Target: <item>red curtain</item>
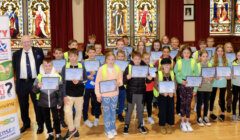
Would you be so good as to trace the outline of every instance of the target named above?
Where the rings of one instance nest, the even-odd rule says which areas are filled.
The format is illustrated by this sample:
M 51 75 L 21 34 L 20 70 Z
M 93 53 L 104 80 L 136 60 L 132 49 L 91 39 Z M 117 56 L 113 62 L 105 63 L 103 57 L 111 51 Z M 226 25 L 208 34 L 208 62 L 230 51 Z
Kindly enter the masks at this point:
M 88 36 L 92 34 L 95 34 L 96 36 L 96 42 L 102 44 L 104 50 L 105 43 L 104 45 L 104 18 L 105 20 L 104 11 L 104 0 L 84 0 L 84 41 L 85 47 L 88 42 Z
M 175 37 L 179 38 L 180 43 L 181 42 L 183 42 L 183 7 L 184 1 L 182 0 L 166 0 L 166 35 L 168 35 L 170 37 Z
M 67 46 L 69 40 L 73 39 L 73 27 L 72 8 L 72 0 L 50 0 L 50 10 L 51 28 L 51 35 L 52 49 L 57 47 L 61 47 L 65 52 L 68 48 L 68 44 Z
M 198 41 L 201 39 L 206 39 L 209 35 L 209 26 L 210 20 L 209 22 L 210 14 L 210 1 L 208 0 L 195 0 L 195 35 L 196 33 L 195 38 L 196 41 L 195 44 L 198 45 Z

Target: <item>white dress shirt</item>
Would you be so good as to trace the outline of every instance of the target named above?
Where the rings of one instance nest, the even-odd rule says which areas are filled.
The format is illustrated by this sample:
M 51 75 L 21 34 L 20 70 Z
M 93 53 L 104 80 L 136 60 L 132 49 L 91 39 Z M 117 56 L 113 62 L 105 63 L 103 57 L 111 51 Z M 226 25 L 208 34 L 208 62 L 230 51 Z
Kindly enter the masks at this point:
M 32 76 L 33 79 L 37 77 L 37 74 L 35 61 L 33 53 L 32 48 L 30 48 L 29 51 L 27 51 L 23 49 L 22 52 L 21 60 L 20 63 L 21 61 L 20 70 L 20 79 L 27 79 L 27 71 L 26 56 L 26 52 L 28 52 L 29 60 L 30 60 L 30 64 L 31 68 Z

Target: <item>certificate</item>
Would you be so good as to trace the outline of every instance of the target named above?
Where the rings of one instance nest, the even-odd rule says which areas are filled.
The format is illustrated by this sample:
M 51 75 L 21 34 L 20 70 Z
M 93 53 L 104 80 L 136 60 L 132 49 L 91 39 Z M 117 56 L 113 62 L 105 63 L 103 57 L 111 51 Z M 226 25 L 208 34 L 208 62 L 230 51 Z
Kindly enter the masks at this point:
M 100 81 L 99 84 L 100 93 L 102 94 L 112 92 L 117 91 L 118 88 L 117 84 L 117 80 L 110 80 L 106 81 Z
M 217 75 L 217 77 L 230 77 L 231 75 L 231 68 L 230 67 L 226 67 L 218 66 L 220 67 L 216 67 Z
M 176 50 L 172 50 L 170 53 L 170 55 L 172 59 L 175 58 L 178 53 L 178 51 Z
M 42 77 L 42 86 L 41 90 L 58 90 L 59 88 L 59 77 Z
M 129 46 L 125 47 L 125 48 L 128 54 L 132 54 L 133 50 L 133 48 Z
M 175 82 L 173 81 L 163 81 L 159 82 L 158 86 L 158 90 L 160 94 L 169 93 L 176 93 L 176 89 Z
M 186 88 L 187 87 L 197 87 L 201 86 L 203 78 L 200 76 L 187 76 L 186 80 L 187 82 Z
M 214 67 L 209 67 L 211 68 L 207 67 L 203 67 L 201 70 L 201 76 L 204 78 L 214 78 L 216 74 L 216 68 Z
M 132 78 L 146 78 L 148 74 L 148 68 L 149 70 L 148 66 L 132 66 L 132 70 L 131 74 Z
M 63 67 L 66 63 L 66 60 L 64 59 L 60 59 L 62 60 L 54 60 L 52 61 L 53 65 L 53 67 L 57 70 L 55 71 L 61 72 Z
M 157 51 L 159 52 L 151 52 L 150 60 L 154 61 L 159 59 L 162 55 L 162 51 Z
M 105 56 L 103 55 L 98 55 L 94 58 L 96 58 L 96 60 L 98 60 L 102 66 L 105 62 Z
M 146 47 L 146 52 L 149 53 L 151 52 L 151 46 L 147 46 L 149 47 Z
M 211 53 L 214 54 L 216 49 L 215 47 L 208 47 L 204 49 L 207 51 L 209 50 L 213 52 Z
M 95 60 L 86 60 L 85 62 L 84 60 L 84 65 L 87 72 L 94 71 L 98 71 L 98 70 L 100 66 L 100 62 Z
M 128 61 L 115 60 L 115 64 L 119 66 L 122 72 L 124 72 L 129 63 Z
M 157 68 L 153 67 L 149 67 L 149 75 L 154 78 L 156 77 Z
M 78 54 L 78 60 L 79 62 L 82 61 L 83 57 L 83 55 L 82 51 L 79 51 Z
M 191 47 L 190 47 L 192 52 L 196 52 L 197 50 L 198 49 L 194 46 L 193 46 Z
M 232 63 L 236 58 L 236 54 L 234 53 L 226 53 L 226 56 L 228 60 L 228 63 Z
M 210 60 L 211 59 L 213 55 L 213 51 L 211 50 L 206 50 L 208 53 L 208 59 Z
M 65 80 L 69 81 L 76 80 L 82 80 L 83 74 L 83 69 L 77 68 L 66 68 L 65 79 Z
M 236 65 L 238 66 L 232 66 L 233 71 L 233 75 L 236 76 L 240 76 L 240 65 Z

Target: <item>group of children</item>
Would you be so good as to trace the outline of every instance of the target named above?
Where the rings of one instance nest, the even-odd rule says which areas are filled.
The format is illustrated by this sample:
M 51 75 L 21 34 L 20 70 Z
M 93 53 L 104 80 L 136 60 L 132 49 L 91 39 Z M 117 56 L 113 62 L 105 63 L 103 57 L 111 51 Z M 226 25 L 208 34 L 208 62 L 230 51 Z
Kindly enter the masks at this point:
M 240 64 L 240 52 L 237 52 L 236 58 L 233 62 L 229 62 L 226 56 L 226 53 L 234 52 L 231 43 L 226 43 L 224 46 L 220 45 L 217 46 L 210 60 L 209 55 L 205 48 L 214 47 L 214 38 L 209 37 L 206 42 L 203 40 L 199 41 L 199 50 L 193 53 L 191 48 L 187 45 L 179 46 L 179 41 L 175 36 L 170 40 L 166 35 L 160 40 L 153 41 L 150 52 L 162 52 L 162 56 L 153 62 L 151 60 L 151 53 L 147 52 L 146 40 L 143 36 L 131 53 L 125 47 L 131 47 L 127 37 L 116 40 L 116 48 L 112 51 L 106 51 L 105 56 L 105 63 L 96 71 L 86 71 L 84 63 L 88 61 L 96 60 L 96 55 L 103 55 L 101 44 L 95 44 L 96 39 L 94 35 L 89 37 L 90 43 L 83 54 L 84 61 L 79 62 L 79 53 L 76 40 L 69 41 L 69 51 L 63 53 L 61 48 L 54 49 L 53 56 L 58 60 L 65 58 L 66 62 L 61 71 L 55 70 L 51 57 L 46 57 L 43 62 L 42 66 L 42 70 L 35 81 L 33 89 L 39 96 L 39 104 L 44 112 L 44 118 L 49 135 L 48 140 L 54 139 L 53 130 L 51 125 L 50 110 L 52 113 L 56 139 L 68 139 L 81 136 L 78 131 L 80 125 L 80 121 L 82 116 L 85 125 L 89 127 L 98 126 L 99 122 L 99 116 L 103 114 L 104 127 L 106 136 L 111 139 L 117 135 L 116 126 L 116 114 L 119 121 L 125 123 L 123 130 L 123 134 L 128 134 L 131 121 L 131 117 L 135 108 L 138 121 L 138 129 L 140 133 L 146 134 L 147 130 L 144 124 L 144 106 L 146 106 L 149 124 L 155 124 L 152 114 L 153 102 L 156 102 L 157 108 L 159 109 L 158 116 L 162 134 L 172 134 L 175 120 L 174 101 L 175 93 L 159 93 L 158 88 L 158 83 L 162 81 L 172 81 L 176 82 L 176 94 L 177 98 L 176 107 L 176 111 L 181 117 L 180 129 L 184 132 L 189 132 L 194 131 L 190 123 L 190 119 L 192 98 L 195 96 L 196 100 L 197 123 L 201 126 L 210 126 L 211 124 L 208 118 L 208 110 L 210 110 L 209 115 L 210 119 L 215 122 L 217 118 L 223 122 L 225 118 L 225 95 L 227 88 L 227 108 L 232 108 L 232 119 L 235 121 L 240 120 L 240 118 L 236 113 L 236 107 L 237 103 L 240 99 L 240 77 L 235 76 L 229 77 L 220 77 L 204 78 L 200 87 L 188 87 L 186 77 L 191 76 L 201 76 L 201 68 L 206 67 L 229 66 Z M 152 77 L 150 74 L 145 77 L 141 78 L 132 77 L 132 70 L 133 66 L 145 66 L 157 68 L 156 77 Z M 55 90 L 42 90 L 42 77 L 60 77 L 59 88 Z M 74 68 L 83 69 L 82 80 L 77 80 L 67 81 L 65 76 L 67 68 Z M 116 80 L 118 89 L 104 94 L 100 92 L 100 83 L 108 80 Z M 216 95 L 218 89 L 220 90 L 219 99 L 219 103 L 221 110 L 220 116 L 216 116 L 213 112 Z M 115 60 L 126 61 L 130 61 L 124 72 L 115 64 Z M 64 124 L 64 116 L 66 121 L 68 130 L 65 136 L 61 138 L 61 133 L 60 124 Z M 96 118 L 93 122 L 89 120 L 88 115 L 90 98 L 91 100 L 91 107 L 90 112 Z M 174 50 L 179 50 L 175 58 L 171 58 L 170 52 Z M 61 111 L 64 107 L 64 115 L 59 115 Z M 126 106 L 125 117 L 122 115 Z M 203 116 L 201 113 L 203 107 Z M 210 109 L 208 105 L 210 101 Z

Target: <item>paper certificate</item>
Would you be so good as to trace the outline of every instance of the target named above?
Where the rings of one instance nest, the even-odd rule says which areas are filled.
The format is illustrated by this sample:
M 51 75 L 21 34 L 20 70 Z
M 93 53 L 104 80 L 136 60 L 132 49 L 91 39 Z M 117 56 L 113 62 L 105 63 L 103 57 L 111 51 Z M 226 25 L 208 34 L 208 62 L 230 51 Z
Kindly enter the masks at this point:
M 41 90 L 58 90 L 59 88 L 59 77 L 42 77 L 42 86 Z
M 118 87 L 117 84 L 117 80 L 109 80 L 107 81 L 103 81 L 99 82 L 99 87 L 101 95 L 102 94 L 112 92 L 117 91 Z
M 78 54 L 78 60 L 79 62 L 83 60 L 83 55 L 82 51 L 79 51 Z
M 240 65 L 236 65 L 238 66 L 234 66 L 232 67 L 233 71 L 233 76 L 240 76 Z
M 102 66 L 105 62 L 105 56 L 103 55 L 98 55 L 94 58 L 96 58 L 96 60 L 98 60 Z
M 201 86 L 203 78 L 200 76 L 187 76 L 186 80 L 187 82 L 186 88 L 187 87 L 197 87 Z
M 220 67 L 216 67 L 217 77 L 230 77 L 231 75 L 231 68 L 230 67 L 226 67 L 218 66 Z
M 65 79 L 65 80 L 69 81 L 76 80 L 82 80 L 83 74 L 83 69 L 77 68 L 66 68 Z
M 214 67 L 203 67 L 201 70 L 201 76 L 204 78 L 214 78 L 216 74 L 216 68 Z
M 175 58 L 178 53 L 178 51 L 176 50 L 172 50 L 170 53 L 170 55 L 172 59 Z
M 85 60 L 87 61 L 84 61 L 84 65 L 87 72 L 94 71 L 98 71 L 98 70 L 100 66 L 100 62 L 98 61 L 92 60 L 94 61 L 90 60 L 92 61 L 88 60 Z
M 54 60 L 52 61 L 53 65 L 53 67 L 54 67 L 56 71 L 61 72 L 62 70 L 62 69 L 66 63 L 66 60 L 64 59 L 60 59 L 62 60 Z
M 125 47 L 125 48 L 128 54 L 132 54 L 133 50 L 133 48 L 129 46 Z
M 158 86 L 158 90 L 160 94 L 169 93 L 176 93 L 176 89 L 175 82 L 173 81 L 163 81 L 159 82 Z
M 154 78 L 156 77 L 157 68 L 153 67 L 149 67 L 149 75 Z
M 151 56 L 150 59 L 153 60 L 158 60 L 162 55 L 162 51 L 157 51 L 159 52 L 151 52 Z
M 213 55 L 213 51 L 211 50 L 206 50 L 208 53 L 208 59 L 210 60 L 211 59 Z
M 193 46 L 191 47 L 190 47 L 192 52 L 196 52 L 197 50 L 197 48 Z
M 124 72 L 129 63 L 128 61 L 115 60 L 115 64 L 119 66 L 122 72 Z
M 132 78 L 146 78 L 148 74 L 148 66 L 132 66 L 132 74 L 131 72 Z
M 209 50 L 213 52 L 211 53 L 214 54 L 216 49 L 215 47 L 208 47 L 204 49 L 207 51 Z
M 236 54 L 234 53 L 226 53 L 226 56 L 228 60 L 228 63 L 232 63 L 236 58 Z
M 151 46 L 147 46 L 149 47 L 146 47 L 146 52 L 149 53 L 151 52 Z

